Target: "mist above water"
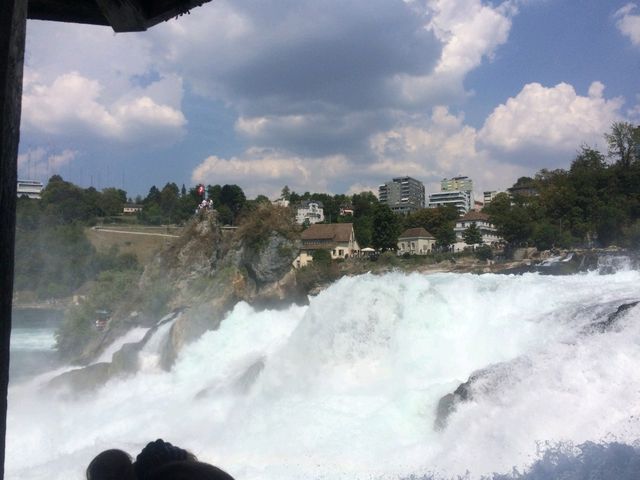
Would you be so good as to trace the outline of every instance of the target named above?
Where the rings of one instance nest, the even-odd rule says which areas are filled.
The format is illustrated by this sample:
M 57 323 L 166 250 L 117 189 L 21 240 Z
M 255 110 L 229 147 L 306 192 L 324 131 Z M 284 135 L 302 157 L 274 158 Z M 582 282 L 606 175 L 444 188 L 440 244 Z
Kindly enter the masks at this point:
M 141 371 L 132 378 L 111 381 L 96 393 L 71 401 L 38 391 L 43 378 L 12 386 L 10 393 L 7 478 L 79 478 L 91 458 L 103 449 L 117 447 L 135 454 L 149 441 L 160 437 L 190 450 L 204 460 L 220 465 L 239 479 L 386 478 L 432 475 L 445 477 L 468 473 L 470 477 L 531 467 L 550 446 L 606 441 L 633 444 L 640 436 L 640 308 L 631 308 L 609 332 L 596 333 L 587 326 L 602 319 L 623 303 L 640 299 L 638 271 L 621 271 L 612 275 L 587 274 L 564 277 L 439 274 L 435 275 L 401 274 L 344 278 L 313 299 L 308 307 L 293 306 L 286 310 L 256 312 L 246 304 L 238 304 L 216 331 L 207 333 L 183 351 L 170 373 L 155 368 L 164 331 L 158 331 L 141 354 Z M 499 362 L 509 362 L 495 387 L 477 393 L 472 401 L 459 406 L 442 432 L 433 430 L 438 400 L 468 379 L 472 372 Z

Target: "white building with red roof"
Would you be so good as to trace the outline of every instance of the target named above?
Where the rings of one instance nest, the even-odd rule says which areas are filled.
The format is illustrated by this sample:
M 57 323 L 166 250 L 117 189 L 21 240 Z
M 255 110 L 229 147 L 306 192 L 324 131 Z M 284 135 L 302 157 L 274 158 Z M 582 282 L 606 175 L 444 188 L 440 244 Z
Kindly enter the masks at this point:
M 454 228 L 454 232 L 456 237 L 456 242 L 454 245 L 454 251 L 460 251 L 468 247 L 464 240 L 463 234 L 466 229 L 473 225 L 479 230 L 482 237 L 482 243 L 491 246 L 495 246 L 502 242 L 502 238 L 498 235 L 496 227 L 490 222 L 489 217 L 486 213 L 475 211 L 470 211 L 457 220 Z
M 332 259 L 346 259 L 360 254 L 360 248 L 356 240 L 352 222 L 335 224 L 313 224 L 301 233 L 302 247 L 299 255 L 294 262 L 294 266 L 297 268 L 305 266 L 313 260 L 313 253 L 318 250 L 325 250 L 329 252 Z

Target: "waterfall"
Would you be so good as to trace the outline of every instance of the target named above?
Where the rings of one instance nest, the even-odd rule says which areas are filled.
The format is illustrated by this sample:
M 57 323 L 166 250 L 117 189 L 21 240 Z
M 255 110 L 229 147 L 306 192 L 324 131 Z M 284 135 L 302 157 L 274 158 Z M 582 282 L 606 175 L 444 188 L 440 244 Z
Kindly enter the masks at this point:
M 148 441 L 161 437 L 192 451 L 202 459 L 222 466 L 238 479 L 366 478 L 451 477 L 468 474 L 470 478 L 531 467 L 554 447 L 604 441 L 632 445 L 640 439 L 640 305 L 623 310 L 604 330 L 589 327 L 608 318 L 620 305 L 640 299 L 640 272 L 624 269 L 608 276 L 592 272 L 573 276 L 436 274 L 432 275 L 394 273 L 343 278 L 304 305 L 277 311 L 256 311 L 244 302 L 237 305 L 216 329 L 184 348 L 170 372 L 157 369 L 159 354 L 174 320 L 161 325 L 140 353 L 141 371 L 133 377 L 113 380 L 96 393 L 76 400 L 50 399 L 34 389 L 12 389 L 9 396 L 7 478 L 78 478 L 95 453 L 108 448 L 123 448 L 135 455 Z M 473 384 L 473 399 L 458 404 L 441 432 L 433 429 L 438 402 L 481 368 L 490 372 Z

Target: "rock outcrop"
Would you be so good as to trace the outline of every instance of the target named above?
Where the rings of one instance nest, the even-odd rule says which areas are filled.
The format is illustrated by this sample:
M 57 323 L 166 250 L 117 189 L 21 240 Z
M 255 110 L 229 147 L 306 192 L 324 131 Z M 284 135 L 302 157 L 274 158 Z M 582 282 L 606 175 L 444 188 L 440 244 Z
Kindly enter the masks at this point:
M 611 330 L 624 315 L 628 311 L 640 303 L 640 300 L 631 302 L 619 305 L 615 311 L 607 315 L 607 318 L 592 324 L 589 327 L 590 332 L 597 333 L 604 333 Z
M 105 348 L 132 327 L 141 325 L 157 327 L 157 317 L 144 309 L 145 304 L 172 310 L 176 318 L 161 353 L 160 364 L 165 369 L 171 368 L 181 349 L 208 330 L 217 329 L 226 314 L 241 300 L 257 308 L 275 308 L 306 300 L 305 292 L 300 292 L 292 266 L 300 248 L 297 229 L 288 211 L 269 205 L 262 205 L 245 219 L 240 228 L 223 230 L 218 222 L 215 210 L 199 213 L 185 229 L 181 237 L 159 254 L 149 263 L 140 277 L 138 299 L 133 305 L 140 306 L 141 313 L 134 316 L 130 314 L 130 304 L 118 307 L 107 331 L 84 348 L 81 362 L 90 363 Z M 91 365 L 85 368 L 86 374 L 95 376 L 95 382 L 83 379 L 85 372 L 76 370 L 50 383 L 55 387 L 65 384 L 81 390 L 89 389 L 111 377 L 136 372 L 138 353 L 149 337 L 150 331 L 142 342 L 126 345 L 114 355 L 112 362 L 101 366 Z M 154 298 L 156 291 L 164 304 Z
M 506 274 L 538 273 L 542 275 L 571 275 L 583 272 L 598 270 L 598 265 L 599 253 L 587 251 L 585 252 L 569 252 L 552 261 L 548 260 L 523 264 L 513 268 L 505 269 L 497 273 Z
M 436 408 L 436 417 L 434 423 L 434 429 L 438 431 L 442 430 L 446 427 L 449 416 L 454 413 L 460 404 L 466 402 L 473 400 L 475 396 L 496 394 L 501 389 L 507 388 L 510 384 L 518 379 L 514 376 L 514 371 L 518 371 L 521 376 L 533 365 L 527 357 L 519 357 L 511 361 L 498 363 L 476 371 L 471 374 L 467 381 L 460 384 L 453 393 L 446 394 L 440 399 Z

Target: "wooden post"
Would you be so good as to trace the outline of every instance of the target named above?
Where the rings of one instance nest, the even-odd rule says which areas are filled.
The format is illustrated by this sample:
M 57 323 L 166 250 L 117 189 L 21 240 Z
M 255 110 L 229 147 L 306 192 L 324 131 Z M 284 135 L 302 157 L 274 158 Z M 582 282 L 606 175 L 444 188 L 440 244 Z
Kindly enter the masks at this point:
M 17 166 L 21 105 L 23 68 L 27 7 L 27 0 L 3 0 L 0 12 L 0 480 L 4 479 L 7 397 L 9 374 L 9 363 L 14 264 L 14 247 L 16 210 Z

